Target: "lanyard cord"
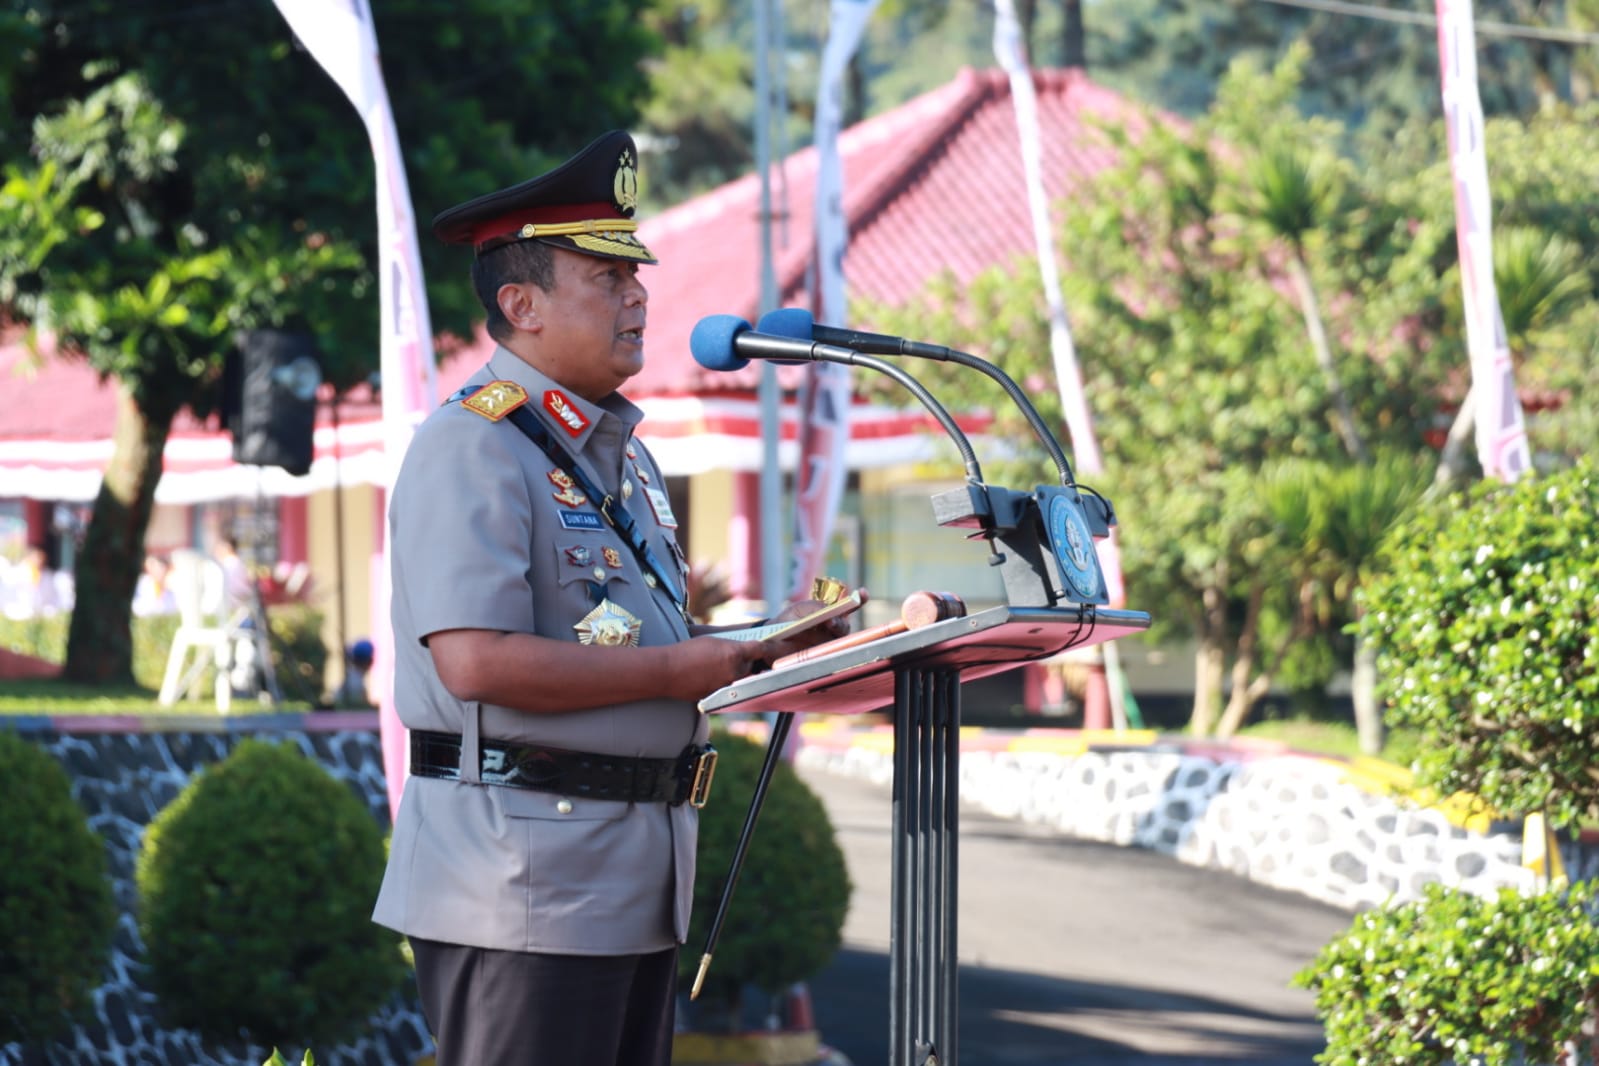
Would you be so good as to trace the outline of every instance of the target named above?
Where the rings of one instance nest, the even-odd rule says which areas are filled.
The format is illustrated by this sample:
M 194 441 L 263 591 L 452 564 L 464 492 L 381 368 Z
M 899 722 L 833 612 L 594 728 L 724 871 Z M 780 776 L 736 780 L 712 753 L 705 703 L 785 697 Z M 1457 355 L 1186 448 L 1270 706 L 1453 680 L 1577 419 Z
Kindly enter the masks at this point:
M 625 507 L 617 506 L 614 497 L 600 489 L 575 461 L 560 443 L 553 438 L 532 410 L 525 406 L 520 406 L 505 416 L 553 462 L 576 482 L 581 490 L 595 503 L 601 515 L 625 540 L 642 566 L 652 575 L 667 594 L 687 625 L 694 624 L 687 610 L 685 597 L 651 549 L 633 517 Z M 469 396 L 482 386 L 463 387 L 445 402 L 456 402 Z

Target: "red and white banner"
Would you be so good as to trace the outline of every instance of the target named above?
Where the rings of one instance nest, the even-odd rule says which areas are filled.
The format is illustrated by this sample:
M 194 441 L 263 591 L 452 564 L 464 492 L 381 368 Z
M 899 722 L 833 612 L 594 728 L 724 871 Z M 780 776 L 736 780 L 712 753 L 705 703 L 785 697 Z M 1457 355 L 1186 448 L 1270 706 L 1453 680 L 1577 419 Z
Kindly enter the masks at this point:
M 1018 128 L 1023 168 L 1044 295 L 1048 309 L 1052 357 L 1065 420 L 1070 435 L 1076 473 L 1094 476 L 1103 473 L 1103 462 L 1083 388 L 1061 288 L 1047 200 L 1043 185 L 1036 96 L 1012 0 L 996 0 L 994 50 L 998 63 L 1008 74 Z M 1114 527 L 1110 536 L 1096 543 L 1112 606 L 1125 604 L 1125 591 Z
M 802 419 L 794 530 L 787 595 L 796 599 L 808 596 L 812 579 L 822 571 L 846 476 L 845 449 L 850 437 L 851 375 L 845 365 L 815 362 L 807 366 L 801 397 Z M 821 58 L 814 133 L 818 162 L 815 197 L 816 322 L 843 326 L 847 315 L 843 263 L 848 237 L 843 201 L 843 175 L 837 140 L 842 126 L 845 73 L 879 0 L 832 0 L 829 35 Z
M 1458 250 L 1475 411 L 1475 436 L 1484 475 L 1511 482 L 1530 468 L 1530 452 L 1493 272 L 1491 211 L 1486 162 L 1484 118 L 1479 95 L 1472 0 L 1436 0 L 1443 104 L 1454 187 Z
M 385 486 L 391 486 L 415 426 L 437 402 L 432 337 L 409 191 L 392 113 L 380 67 L 375 30 L 367 0 L 276 0 L 277 6 L 299 40 L 351 100 L 366 127 L 375 159 L 380 266 L 381 344 L 380 364 L 384 437 Z M 393 654 L 392 633 L 388 624 L 389 568 L 375 559 L 374 568 L 382 578 L 374 583 L 373 640 L 376 653 L 372 675 L 380 710 L 380 726 L 391 813 L 396 813 L 405 777 L 405 736 L 394 707 L 392 687 Z M 377 555 L 386 551 L 386 538 Z

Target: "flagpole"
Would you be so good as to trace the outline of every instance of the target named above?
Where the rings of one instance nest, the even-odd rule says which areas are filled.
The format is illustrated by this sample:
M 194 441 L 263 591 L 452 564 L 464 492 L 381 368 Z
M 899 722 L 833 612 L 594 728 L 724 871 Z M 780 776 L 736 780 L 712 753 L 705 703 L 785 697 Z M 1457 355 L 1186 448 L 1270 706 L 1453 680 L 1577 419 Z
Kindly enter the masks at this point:
M 1062 293 L 1041 173 L 1039 126 L 1035 93 L 1012 0 L 996 0 L 993 45 L 996 59 L 1009 75 L 1042 285 L 1048 308 L 1052 357 L 1064 415 L 1070 436 L 1077 471 L 1092 476 L 1103 472 L 1103 462 L 1085 396 Z M 1084 702 L 1084 725 L 1088 728 L 1126 728 L 1128 719 L 1115 640 L 1096 647 Z M 1122 606 L 1126 599 L 1115 526 L 1107 537 L 1095 542 L 1111 606 Z
M 778 384 L 774 364 L 761 360 L 758 393 L 762 438 L 762 467 L 760 483 L 758 525 L 760 532 L 761 588 L 768 618 L 777 612 L 783 600 L 782 489 L 778 450 L 781 433 Z M 770 0 L 754 0 L 756 37 L 755 74 L 756 107 L 755 122 L 756 167 L 759 175 L 760 292 L 758 310 L 762 315 L 776 306 L 777 292 L 772 242 L 770 115 Z

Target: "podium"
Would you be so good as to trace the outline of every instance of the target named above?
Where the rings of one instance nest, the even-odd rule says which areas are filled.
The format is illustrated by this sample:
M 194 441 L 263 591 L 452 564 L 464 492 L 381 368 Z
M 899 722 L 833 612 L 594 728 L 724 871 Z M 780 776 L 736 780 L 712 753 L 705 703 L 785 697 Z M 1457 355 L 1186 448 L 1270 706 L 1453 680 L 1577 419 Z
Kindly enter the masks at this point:
M 893 706 L 892 851 L 890 941 L 890 1066 L 954 1066 L 958 1060 L 957 872 L 958 868 L 960 682 L 997 673 L 1068 649 L 1102 643 L 1149 628 L 1148 614 L 1087 604 L 1035 608 L 1002 606 L 942 621 L 740 680 L 701 700 L 702 712 L 774 712 L 858 714 Z

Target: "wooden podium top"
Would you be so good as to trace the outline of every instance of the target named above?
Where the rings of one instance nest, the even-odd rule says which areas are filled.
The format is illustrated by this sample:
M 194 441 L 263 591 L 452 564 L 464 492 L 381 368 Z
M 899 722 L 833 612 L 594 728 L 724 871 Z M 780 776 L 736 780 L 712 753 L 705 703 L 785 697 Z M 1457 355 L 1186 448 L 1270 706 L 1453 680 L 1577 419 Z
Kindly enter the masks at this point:
M 940 622 L 742 679 L 711 694 L 698 703 L 702 713 L 783 711 L 805 713 L 860 714 L 892 706 L 895 700 L 895 673 L 901 669 L 957 668 L 963 680 L 987 676 L 1073 648 L 1102 643 L 1149 628 L 1148 613 L 1085 605 L 1053 608 L 1018 608 L 1003 606 Z

